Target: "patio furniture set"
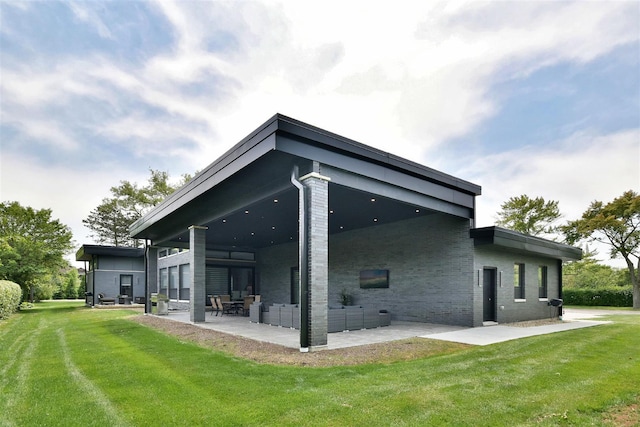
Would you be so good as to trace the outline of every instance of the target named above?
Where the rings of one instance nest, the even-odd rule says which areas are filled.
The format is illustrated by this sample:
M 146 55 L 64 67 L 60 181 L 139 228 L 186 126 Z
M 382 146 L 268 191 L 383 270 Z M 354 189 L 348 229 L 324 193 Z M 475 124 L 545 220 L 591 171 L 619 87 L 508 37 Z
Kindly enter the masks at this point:
M 328 332 L 340 332 L 350 330 L 354 330 L 374 328 L 390 325 L 390 313 L 386 310 L 380 310 L 376 308 L 356 305 L 357 306 L 330 306 L 328 312 Z M 300 329 L 300 310 L 298 304 L 285 304 L 275 303 L 267 307 L 258 301 L 250 305 L 250 321 L 256 323 L 262 323 L 295 329 Z
M 119 295 L 116 297 L 107 297 L 102 293 L 98 293 L 98 304 L 103 305 L 115 305 L 116 303 L 124 305 L 131 305 L 132 303 L 131 297 L 127 295 Z M 147 298 L 143 297 L 134 297 L 133 302 L 136 304 L 144 304 Z
M 226 314 L 232 314 L 237 315 L 241 314 L 248 317 L 250 310 L 250 306 L 255 302 L 260 300 L 260 295 L 249 295 L 240 300 L 232 300 L 230 295 L 208 295 L 212 306 L 212 316 L 215 311 L 215 316 Z

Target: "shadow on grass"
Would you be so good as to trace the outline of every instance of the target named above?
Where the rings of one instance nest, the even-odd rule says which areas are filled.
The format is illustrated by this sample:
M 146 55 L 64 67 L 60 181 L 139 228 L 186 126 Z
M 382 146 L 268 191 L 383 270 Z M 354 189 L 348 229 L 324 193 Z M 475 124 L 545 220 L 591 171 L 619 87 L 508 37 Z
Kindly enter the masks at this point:
M 25 307 L 21 307 L 18 313 L 23 314 L 39 313 L 44 311 L 67 312 L 75 311 L 80 309 L 84 309 L 89 308 L 84 305 L 84 300 L 72 301 L 51 301 L 47 300 L 49 301 L 45 301 L 34 303 L 30 303 Z

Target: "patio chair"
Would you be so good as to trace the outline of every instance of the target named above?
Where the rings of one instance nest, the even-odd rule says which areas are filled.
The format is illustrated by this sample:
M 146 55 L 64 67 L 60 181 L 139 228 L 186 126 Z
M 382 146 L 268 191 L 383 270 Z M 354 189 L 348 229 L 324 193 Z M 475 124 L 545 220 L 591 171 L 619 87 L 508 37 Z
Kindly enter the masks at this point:
M 225 313 L 230 314 L 231 314 L 234 309 L 234 307 L 231 301 L 230 296 L 231 295 L 220 295 L 217 299 L 218 304 L 218 308 L 220 309 L 222 314 L 221 315 Z
M 244 299 L 244 303 L 242 307 L 243 313 L 245 316 L 249 315 L 251 305 L 254 301 L 254 297 L 252 296 L 245 296 Z
M 209 296 L 210 301 L 212 306 L 212 317 L 214 312 L 215 312 L 216 317 L 220 311 L 216 299 L 219 297 L 215 296 Z

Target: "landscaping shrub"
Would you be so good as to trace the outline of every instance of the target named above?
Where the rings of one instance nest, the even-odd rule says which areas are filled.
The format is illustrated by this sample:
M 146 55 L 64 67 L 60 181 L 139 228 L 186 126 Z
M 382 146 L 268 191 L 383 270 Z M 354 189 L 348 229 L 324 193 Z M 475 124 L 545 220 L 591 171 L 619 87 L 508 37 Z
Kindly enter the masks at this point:
M 0 280 L 0 319 L 4 319 L 8 317 L 18 309 L 22 298 L 22 290 L 20 286 L 12 281 Z
M 626 286 L 624 287 L 618 287 L 598 288 L 592 289 L 588 288 L 572 289 L 563 288 L 563 299 L 564 305 L 597 306 L 632 307 L 632 286 Z

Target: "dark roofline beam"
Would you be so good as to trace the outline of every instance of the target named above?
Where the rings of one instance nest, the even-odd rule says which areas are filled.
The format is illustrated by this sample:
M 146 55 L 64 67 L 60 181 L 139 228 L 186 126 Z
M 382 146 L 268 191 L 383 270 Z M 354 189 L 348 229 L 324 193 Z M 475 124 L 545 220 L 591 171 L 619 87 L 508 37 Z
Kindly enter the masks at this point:
M 274 149 L 275 143 L 275 135 L 271 134 L 261 141 L 248 147 L 238 147 L 233 151 L 237 151 L 241 148 L 247 148 L 240 155 L 227 162 L 218 161 L 195 177 L 192 181 L 175 192 L 142 218 L 132 224 L 130 228 L 130 236 L 138 238 L 146 237 L 142 232 L 147 229 L 159 220 L 176 211 L 231 176 Z M 223 160 L 229 160 L 229 155 L 226 155 Z
M 377 180 L 361 175 L 352 174 L 342 170 L 323 165 L 322 168 L 324 174 L 331 177 L 331 185 L 335 184 L 378 195 L 419 207 L 460 217 L 465 218 L 473 219 L 473 205 L 469 206 L 462 206 L 459 204 L 437 198 L 386 182 Z

